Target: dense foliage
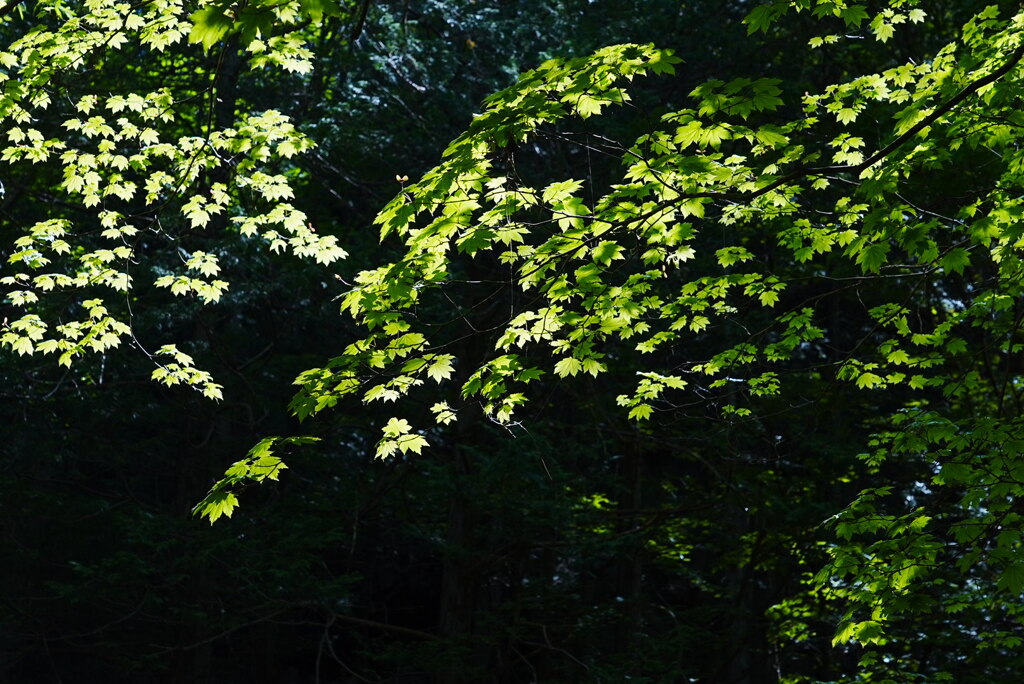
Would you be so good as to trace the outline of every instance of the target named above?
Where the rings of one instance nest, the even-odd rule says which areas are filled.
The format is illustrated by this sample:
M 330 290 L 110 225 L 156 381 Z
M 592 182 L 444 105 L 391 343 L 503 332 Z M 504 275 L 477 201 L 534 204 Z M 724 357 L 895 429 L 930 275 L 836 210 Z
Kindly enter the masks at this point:
M 745 3 L 603 0 L 404 2 L 41 2 L 0 7 L 0 127 L 3 131 L 3 406 L 7 454 L 0 472 L 7 568 L 0 606 L 0 679 L 5 681 L 334 682 L 622 681 L 785 682 L 1014 681 L 1022 676 L 1024 434 L 1020 327 L 1024 318 L 1024 151 L 1024 15 L 1014 3 L 806 0 Z

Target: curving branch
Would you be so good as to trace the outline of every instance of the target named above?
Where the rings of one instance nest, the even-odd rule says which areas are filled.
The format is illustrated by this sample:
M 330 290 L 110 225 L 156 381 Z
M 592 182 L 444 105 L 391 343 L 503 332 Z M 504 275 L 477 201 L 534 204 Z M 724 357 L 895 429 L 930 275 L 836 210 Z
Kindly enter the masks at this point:
M 749 201 L 800 178 L 836 173 L 858 173 L 881 161 L 907 142 L 925 128 L 931 125 L 969 97 L 984 87 L 998 80 L 1011 71 L 1024 57 L 1024 41 L 1001 67 L 990 73 L 968 84 L 952 98 L 936 108 L 927 116 L 879 150 L 858 164 L 852 165 L 834 165 L 799 169 L 777 179 L 764 187 L 750 193 L 720 192 L 711 191 L 702 193 L 683 194 L 682 199 L 700 198 L 704 197 L 740 201 Z
M 8 15 L 22 3 L 22 0 L 11 0 L 0 7 L 0 19 Z

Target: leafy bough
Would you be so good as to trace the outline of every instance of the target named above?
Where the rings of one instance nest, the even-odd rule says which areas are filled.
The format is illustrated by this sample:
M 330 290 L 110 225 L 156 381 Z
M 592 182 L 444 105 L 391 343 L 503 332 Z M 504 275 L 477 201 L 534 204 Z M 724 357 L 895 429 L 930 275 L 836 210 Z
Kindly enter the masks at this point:
M 652 422 L 679 409 L 689 391 L 693 403 L 717 407 L 723 420 L 755 420 L 759 401 L 811 377 L 876 392 L 892 391 L 916 411 L 933 401 L 953 415 L 966 391 L 991 397 L 1001 407 L 1006 389 L 984 379 L 967 353 L 967 337 L 979 329 L 1016 351 L 1011 304 L 1021 291 L 1020 235 L 1010 218 L 1020 213 L 1020 69 L 1024 13 L 1001 21 L 990 8 L 965 25 L 962 38 L 934 55 L 836 85 L 787 106 L 780 82 L 767 78 L 704 82 L 690 94 L 694 105 L 662 115 L 659 125 L 627 146 L 577 126 L 631 101 L 626 87 L 635 76 L 672 73 L 679 59 L 649 45 L 607 47 L 586 58 L 549 61 L 487 100 L 484 112 L 447 148 L 442 163 L 391 201 L 377 217 L 382 239 L 403 241 L 402 258 L 362 272 L 341 299 L 341 308 L 368 332 L 323 366 L 301 373 L 291 411 L 302 420 L 350 399 L 410 406 L 426 396 L 434 424 L 420 429 L 400 415 L 385 422 L 376 450 L 378 458 L 421 452 L 432 435 L 476 405 L 495 423 L 512 427 L 528 399 L 530 383 L 607 373 L 627 359 L 640 359 L 634 386 L 616 397 L 631 421 Z M 816 585 L 850 606 L 837 639 L 880 644 L 887 621 L 911 609 L 906 597 L 924 582 L 940 554 L 937 530 L 953 518 L 942 511 L 916 510 L 884 518 L 890 542 L 851 542 L 881 529 L 868 523 L 887 493 L 873 489 L 831 520 L 842 540 Z M 548 179 L 519 160 L 550 144 L 578 144 L 622 158 L 622 178 L 601 187 L 594 179 Z M 982 147 L 997 152 L 969 194 L 953 207 L 927 207 L 928 190 L 914 183 Z M 429 320 L 452 288 L 488 282 L 509 307 L 507 318 L 480 328 L 458 307 L 447 323 Z M 818 315 L 816 304 L 852 292 L 873 298 L 859 303 L 864 322 L 856 341 L 838 350 L 832 341 L 837 331 Z M 1017 592 L 1017 563 L 1007 554 L 965 554 L 965 572 L 982 561 L 1009 573 L 995 591 Z M 222 515 L 237 502 L 222 496 L 229 486 L 270 476 L 238 468 L 214 488 Z M 451 331 L 457 321 L 488 342 L 473 358 L 451 353 L 464 337 Z M 904 453 L 882 434 L 867 464 Z M 669 361 L 677 348 L 712 349 L 701 358 Z M 895 420 L 896 435 L 919 431 L 920 421 Z M 865 24 L 868 15 L 854 12 L 839 17 L 849 28 Z M 880 127 L 887 132 L 871 153 L 864 135 Z M 878 587 L 887 567 L 899 569 L 897 579 Z M 883 43 L 891 34 L 871 21 L 872 30 Z M 957 298 L 940 294 L 965 279 Z M 195 511 L 213 518 L 208 498 Z M 933 443 L 925 439 L 914 452 L 927 454 Z M 940 476 L 932 484 L 937 490 L 954 481 Z M 924 13 L 915 10 L 904 21 L 921 21 Z

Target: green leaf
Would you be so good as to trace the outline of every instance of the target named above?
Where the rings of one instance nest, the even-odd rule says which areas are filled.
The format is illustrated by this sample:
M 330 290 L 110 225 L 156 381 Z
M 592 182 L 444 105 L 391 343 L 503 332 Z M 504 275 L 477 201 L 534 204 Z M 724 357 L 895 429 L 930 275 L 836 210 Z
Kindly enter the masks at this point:
M 386 436 L 395 437 L 410 432 L 411 426 L 407 420 L 398 418 L 392 417 L 384 427 L 383 431 Z
M 325 16 L 339 16 L 341 13 L 341 8 L 336 0 L 300 0 L 300 5 L 303 13 L 310 17 L 316 23 L 322 21 Z
M 653 407 L 646 404 L 641 404 L 634 406 L 629 412 L 628 419 L 640 421 L 649 419 L 653 412 Z
M 605 364 L 598 360 L 593 358 L 588 358 L 583 361 L 582 368 L 584 372 L 586 372 L 595 377 L 600 373 L 607 370 Z
M 868 246 L 861 250 L 857 257 L 856 261 L 862 268 L 864 272 L 871 273 L 878 273 L 881 267 L 886 261 L 891 246 L 886 242 L 880 242 Z
M 856 623 L 847 620 L 841 623 L 837 631 L 832 640 L 832 646 L 836 646 L 850 641 L 854 639 L 856 631 Z
M 743 23 L 747 25 L 747 31 L 748 35 L 752 34 L 759 31 L 766 32 L 787 9 L 789 3 L 785 2 L 773 2 L 769 4 L 764 4 L 754 9 L 744 18 Z
M 883 637 L 882 625 L 878 622 L 873 620 L 869 620 L 858 623 L 854 626 L 854 637 L 860 644 L 873 643 L 877 643 L 881 641 Z
M 32 355 L 35 349 L 32 340 L 28 337 L 20 337 L 15 340 L 11 346 L 12 350 L 17 352 L 19 356 L 28 355 Z
M 623 250 L 622 246 L 614 242 L 607 241 L 603 241 L 594 248 L 592 252 L 592 257 L 595 262 L 607 266 L 614 260 L 623 258 L 622 254 Z
M 428 376 L 439 383 L 443 380 L 450 378 L 455 370 L 452 364 L 455 356 L 449 355 L 440 355 L 432 362 L 427 370 Z
M 857 388 L 870 389 L 885 384 L 885 380 L 876 374 L 870 372 L 866 372 L 859 375 L 856 381 Z
M 851 5 L 840 12 L 840 16 L 848 27 L 854 28 L 859 27 L 865 21 L 869 19 L 869 15 L 866 9 L 863 5 Z
M 407 434 L 397 438 L 396 442 L 401 453 L 412 452 L 416 454 L 421 454 L 423 448 L 429 445 L 428 440 L 423 436 L 415 434 Z
M 202 43 L 204 50 L 209 50 L 212 46 L 225 38 L 234 29 L 234 22 L 228 15 L 228 5 L 211 4 L 191 14 L 192 29 L 189 36 L 189 41 L 193 43 Z
M 738 246 L 732 246 L 717 250 L 715 254 L 719 264 L 723 267 L 727 267 L 753 259 L 754 255 L 745 248 Z
M 561 203 L 568 199 L 582 187 L 582 181 L 569 179 L 564 181 L 558 181 L 551 184 L 544 189 L 542 193 L 542 201 L 547 204 Z
M 573 376 L 577 375 L 583 368 L 583 364 L 580 360 L 573 357 L 566 357 L 561 360 L 554 366 L 554 373 L 560 377 Z
M 838 121 L 843 124 L 848 124 L 854 122 L 858 116 L 858 112 L 855 108 L 845 107 L 839 110 L 836 115 Z
M 941 261 L 941 265 L 944 270 L 951 273 L 963 273 L 964 269 L 970 265 L 970 254 L 965 248 L 955 248 L 945 255 Z
M 999 588 L 1014 596 L 1019 596 L 1024 590 L 1024 563 L 1020 562 L 1012 562 L 1005 567 L 999 577 L 997 584 Z
M 435 420 L 440 424 L 447 424 L 455 421 L 457 417 L 455 412 L 450 408 L 447 402 L 438 402 L 433 405 L 430 410 L 435 414 Z
M 886 355 L 886 359 L 888 362 L 899 365 L 907 364 L 911 361 L 909 354 L 905 351 L 901 349 L 895 349 Z
M 892 23 L 884 20 L 883 15 L 879 13 L 871 23 L 871 28 L 874 33 L 877 40 L 884 43 L 888 41 L 895 33 L 895 28 Z
M 193 510 L 193 515 L 207 518 L 212 526 L 221 516 L 231 517 L 234 510 L 239 504 L 238 500 L 233 492 L 222 490 L 213 491 L 198 504 Z

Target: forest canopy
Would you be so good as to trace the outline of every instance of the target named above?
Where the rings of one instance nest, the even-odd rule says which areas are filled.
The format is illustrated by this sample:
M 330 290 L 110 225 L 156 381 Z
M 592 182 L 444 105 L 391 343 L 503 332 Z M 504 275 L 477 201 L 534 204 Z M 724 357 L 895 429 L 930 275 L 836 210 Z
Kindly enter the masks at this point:
M 31 682 L 37 668 L 121 681 L 140 670 L 171 681 L 245 681 L 239 654 L 283 642 L 269 670 L 324 681 L 1013 681 L 1021 676 L 1024 464 L 1024 221 L 1024 13 L 1014 3 L 806 0 L 753 3 L 532 0 L 528 2 L 130 2 L 49 0 L 0 7 L 0 88 L 4 409 L 11 432 L 0 494 L 12 506 L 11 545 L 23 550 L 0 620 L 0 673 Z M 93 516 L 125 541 L 39 550 L 31 541 Z M 66 626 L 54 605 L 70 599 L 92 607 Z M 153 586 L 189 588 L 178 608 Z M 125 602 L 108 603 L 112 586 L 128 587 Z M 145 617 L 137 642 L 119 633 Z M 153 568 L 168 553 L 182 559 L 171 570 Z

